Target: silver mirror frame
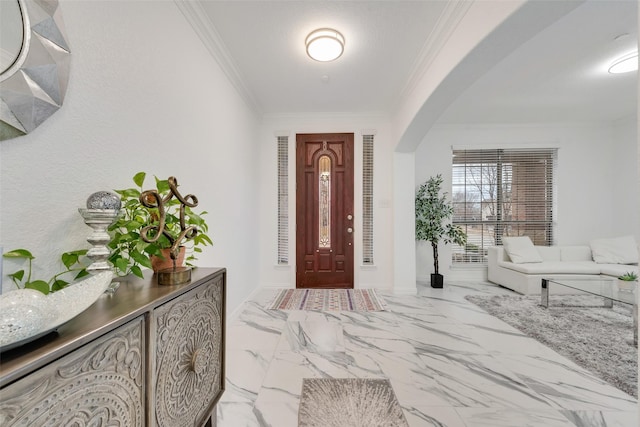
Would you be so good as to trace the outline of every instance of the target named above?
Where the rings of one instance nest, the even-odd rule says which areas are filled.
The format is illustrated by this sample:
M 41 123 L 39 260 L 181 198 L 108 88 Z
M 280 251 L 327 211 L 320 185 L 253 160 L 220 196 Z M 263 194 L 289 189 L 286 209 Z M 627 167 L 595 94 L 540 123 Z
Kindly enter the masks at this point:
M 58 0 L 16 0 L 20 6 L 23 22 L 23 44 L 18 58 L 4 73 L 0 74 L 0 141 L 17 137 L 31 132 L 60 108 L 64 100 L 69 78 L 70 52 Z

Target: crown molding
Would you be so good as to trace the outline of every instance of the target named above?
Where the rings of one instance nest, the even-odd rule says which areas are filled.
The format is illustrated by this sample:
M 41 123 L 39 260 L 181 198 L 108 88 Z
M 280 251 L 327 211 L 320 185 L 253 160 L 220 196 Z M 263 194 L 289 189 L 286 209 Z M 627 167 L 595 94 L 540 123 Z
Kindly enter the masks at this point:
M 460 22 L 471 7 L 475 0 L 453 0 L 447 2 L 443 11 L 417 57 L 412 67 L 408 78 L 395 103 L 396 107 L 407 96 L 414 91 L 422 77 L 427 73 L 433 62 L 447 42 L 450 37 L 456 30 Z
M 263 111 L 252 92 L 245 83 L 232 57 L 218 32 L 199 2 L 190 0 L 174 0 L 175 3 L 211 55 L 219 65 L 226 76 L 250 109 L 257 115 L 261 115 Z
M 262 116 L 263 120 L 295 119 L 312 120 L 333 119 L 337 120 L 342 119 L 356 119 L 385 120 L 389 120 L 390 116 L 384 112 L 293 112 L 289 113 L 267 113 Z

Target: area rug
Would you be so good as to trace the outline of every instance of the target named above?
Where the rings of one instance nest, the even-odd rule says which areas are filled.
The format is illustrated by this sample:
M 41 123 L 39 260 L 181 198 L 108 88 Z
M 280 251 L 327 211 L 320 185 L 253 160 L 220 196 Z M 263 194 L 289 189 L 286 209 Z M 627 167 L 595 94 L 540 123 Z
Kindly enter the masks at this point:
M 488 297 L 474 296 L 467 296 L 466 299 L 481 307 L 488 312 L 563 355 L 618 388 L 637 398 L 638 353 L 637 347 L 633 345 L 633 326 L 632 309 L 629 305 L 614 303 L 613 308 L 596 307 L 603 304 L 602 298 L 586 296 L 558 296 L 551 299 L 552 306 L 547 309 L 540 305 L 540 296 L 501 296 Z
M 409 427 L 389 381 L 385 379 L 331 378 L 304 378 L 298 416 L 298 427 Z
M 304 310 L 327 311 L 385 311 L 384 302 L 373 289 L 287 289 L 279 291 L 276 297 L 268 308 L 275 310 Z

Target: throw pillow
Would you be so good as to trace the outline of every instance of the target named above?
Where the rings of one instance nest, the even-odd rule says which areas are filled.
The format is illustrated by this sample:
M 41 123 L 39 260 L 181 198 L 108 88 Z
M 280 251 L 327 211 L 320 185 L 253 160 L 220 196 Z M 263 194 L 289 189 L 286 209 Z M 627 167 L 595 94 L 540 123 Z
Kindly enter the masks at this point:
M 522 263 L 541 263 L 543 260 L 528 236 L 520 236 L 518 237 L 503 237 L 502 242 L 505 250 L 509 256 L 512 262 L 517 264 Z
M 623 237 L 591 240 L 590 244 L 593 259 L 596 263 L 607 264 L 634 264 L 638 263 L 639 257 L 637 244 L 633 236 L 625 236 Z

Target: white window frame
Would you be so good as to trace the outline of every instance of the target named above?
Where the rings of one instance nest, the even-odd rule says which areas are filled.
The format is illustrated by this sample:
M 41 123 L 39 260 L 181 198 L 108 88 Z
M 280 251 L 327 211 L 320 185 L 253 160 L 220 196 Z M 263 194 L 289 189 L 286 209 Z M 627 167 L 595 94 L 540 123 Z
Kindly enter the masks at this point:
M 277 136 L 277 201 L 278 205 L 277 220 L 277 233 L 278 237 L 277 252 L 277 265 L 289 265 L 289 179 L 288 162 L 289 158 L 288 147 L 288 136 Z
M 374 196 L 374 134 L 364 134 L 363 137 L 362 192 L 362 264 L 367 266 L 374 265 L 374 212 L 373 208 Z
M 464 247 L 452 243 L 452 265 L 487 264 L 487 247 L 502 244 L 502 236 L 529 236 L 536 245 L 549 246 L 554 243 L 555 211 L 555 183 L 557 159 L 557 148 L 495 149 L 464 149 L 458 150 L 454 148 L 452 159 L 452 181 L 451 196 L 454 209 L 453 223 L 462 227 L 468 235 L 468 241 Z

